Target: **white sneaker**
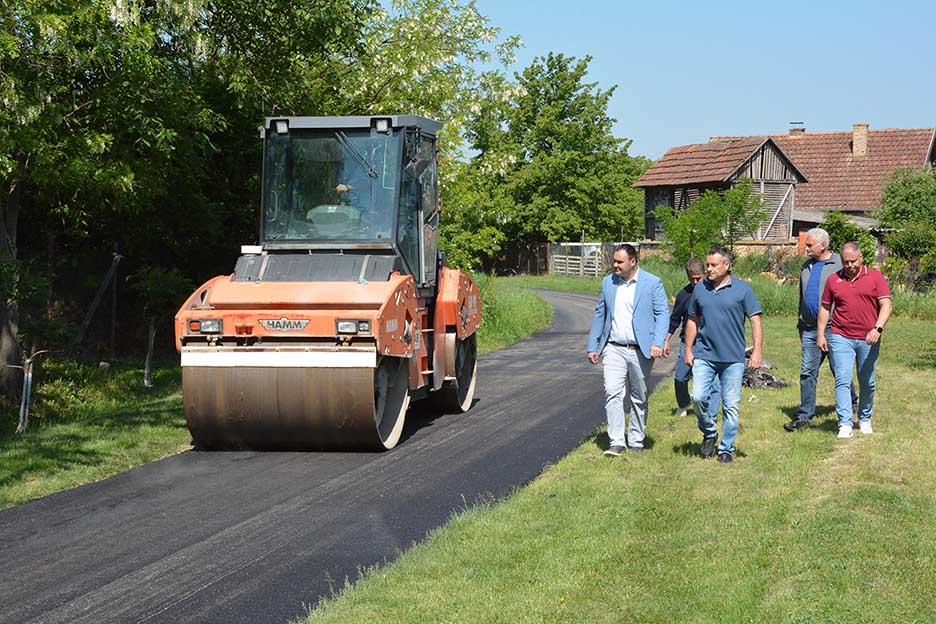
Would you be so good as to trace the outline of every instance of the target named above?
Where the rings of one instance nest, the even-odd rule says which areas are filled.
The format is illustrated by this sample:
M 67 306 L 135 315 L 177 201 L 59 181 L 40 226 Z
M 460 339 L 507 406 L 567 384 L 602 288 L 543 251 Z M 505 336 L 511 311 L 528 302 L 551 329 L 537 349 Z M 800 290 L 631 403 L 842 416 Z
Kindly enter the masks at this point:
M 853 434 L 853 428 L 849 426 L 840 426 L 837 437 L 841 439 L 851 438 Z
M 675 416 L 682 418 L 682 417 L 686 417 L 688 413 L 688 408 L 682 408 L 684 409 L 676 408 L 673 412 Z
M 868 434 L 872 434 L 873 432 L 872 426 L 870 420 L 864 420 L 859 422 L 859 425 L 861 433 L 866 435 Z

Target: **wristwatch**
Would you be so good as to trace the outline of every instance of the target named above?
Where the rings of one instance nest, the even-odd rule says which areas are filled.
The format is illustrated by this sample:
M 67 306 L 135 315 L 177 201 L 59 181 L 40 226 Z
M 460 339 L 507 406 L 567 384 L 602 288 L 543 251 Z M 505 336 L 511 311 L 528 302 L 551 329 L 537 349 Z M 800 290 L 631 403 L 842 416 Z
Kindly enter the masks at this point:
M 878 326 L 874 328 L 880 335 L 883 331 L 883 327 L 882 326 Z

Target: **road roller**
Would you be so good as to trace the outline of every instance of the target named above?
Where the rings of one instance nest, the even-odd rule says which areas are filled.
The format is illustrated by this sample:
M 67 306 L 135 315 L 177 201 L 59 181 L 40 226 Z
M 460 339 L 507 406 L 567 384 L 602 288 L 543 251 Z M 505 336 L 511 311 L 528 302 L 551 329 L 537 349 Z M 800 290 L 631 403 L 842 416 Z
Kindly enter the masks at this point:
M 398 444 L 411 401 L 422 400 L 434 410 L 451 414 L 468 411 L 473 401 L 476 373 L 476 332 L 483 318 L 479 290 L 467 272 L 449 268 L 438 250 L 439 213 L 437 159 L 438 122 L 415 115 L 333 117 L 272 117 L 264 120 L 260 232 L 258 244 L 242 246 L 232 274 L 210 278 L 187 299 L 175 317 L 176 345 L 182 360 L 184 414 L 196 448 L 208 450 L 386 450 Z

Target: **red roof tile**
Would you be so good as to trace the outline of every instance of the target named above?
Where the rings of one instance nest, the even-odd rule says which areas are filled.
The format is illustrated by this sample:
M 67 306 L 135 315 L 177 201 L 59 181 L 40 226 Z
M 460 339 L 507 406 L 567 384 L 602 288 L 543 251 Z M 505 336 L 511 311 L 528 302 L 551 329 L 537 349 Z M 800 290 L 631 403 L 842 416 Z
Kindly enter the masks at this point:
M 797 135 L 779 135 L 772 138 L 810 182 L 798 185 L 796 189 L 796 208 L 804 210 L 834 210 L 867 212 L 879 207 L 884 187 L 891 174 L 898 169 L 921 170 L 926 163 L 933 145 L 934 129 L 885 129 L 868 131 L 868 155 L 861 160 L 852 157 L 852 132 L 804 133 Z
M 932 156 L 935 133 L 933 128 L 920 129 L 892 129 L 868 130 L 868 155 L 862 159 L 852 157 L 852 132 L 804 132 L 797 135 L 774 135 L 770 137 L 809 182 L 796 184 L 796 210 L 834 210 L 868 212 L 879 207 L 883 190 L 890 175 L 897 169 L 921 169 Z M 767 137 L 713 137 L 709 143 L 679 147 L 670 150 L 633 185 L 639 187 L 688 185 L 725 180 Z
M 729 139 L 672 148 L 634 183 L 634 187 L 665 186 L 693 184 L 724 181 L 765 141 L 767 137 L 734 137 Z

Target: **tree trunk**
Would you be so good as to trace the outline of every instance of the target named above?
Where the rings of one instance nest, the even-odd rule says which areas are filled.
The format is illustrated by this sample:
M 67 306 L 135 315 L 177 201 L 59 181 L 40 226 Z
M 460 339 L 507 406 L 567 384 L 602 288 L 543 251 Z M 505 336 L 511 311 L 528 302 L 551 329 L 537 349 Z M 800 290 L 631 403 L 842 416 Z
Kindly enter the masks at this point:
M 156 320 L 154 316 L 149 319 L 148 338 L 148 345 L 145 359 L 144 376 L 144 386 L 147 388 L 153 388 L 152 377 L 152 356 L 154 348 L 156 329 Z
M 0 392 L 11 401 L 16 401 L 21 390 L 22 378 L 22 370 L 11 366 L 18 366 L 22 364 L 18 333 L 19 329 L 19 308 L 12 292 L 6 291 L 0 303 Z M 17 255 L 17 232 L 21 193 L 21 186 L 18 182 L 25 168 L 25 158 L 21 154 L 17 160 L 17 167 L 9 183 L 0 188 L 0 263 L 7 265 L 7 270 L 11 272 L 9 282 L 5 286 L 12 287 L 15 275 Z

